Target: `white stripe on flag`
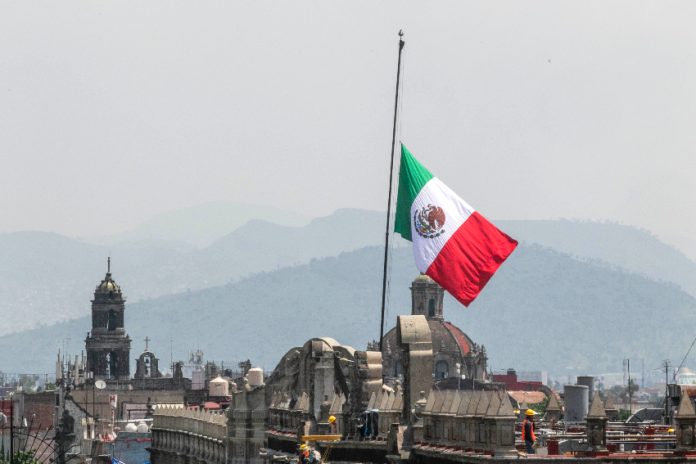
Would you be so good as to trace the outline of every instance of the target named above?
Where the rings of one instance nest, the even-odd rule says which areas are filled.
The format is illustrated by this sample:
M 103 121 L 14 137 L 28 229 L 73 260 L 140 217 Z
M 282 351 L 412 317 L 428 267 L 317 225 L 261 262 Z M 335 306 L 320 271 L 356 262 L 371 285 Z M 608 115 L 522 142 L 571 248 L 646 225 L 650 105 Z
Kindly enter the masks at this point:
M 410 214 L 411 218 L 411 228 L 415 261 L 420 272 L 425 272 L 437 256 L 444 245 L 475 210 L 437 178 L 433 177 L 421 190 L 411 206 Z M 416 230 L 414 216 L 418 212 L 429 206 L 441 207 L 445 215 L 445 222 L 441 233 L 435 237 L 425 238 Z

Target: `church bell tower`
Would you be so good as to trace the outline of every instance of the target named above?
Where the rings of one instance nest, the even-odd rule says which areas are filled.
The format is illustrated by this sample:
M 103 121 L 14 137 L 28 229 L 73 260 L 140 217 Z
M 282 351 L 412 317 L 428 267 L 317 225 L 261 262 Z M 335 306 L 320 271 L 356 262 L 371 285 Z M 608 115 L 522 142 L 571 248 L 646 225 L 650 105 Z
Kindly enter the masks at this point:
M 112 278 L 110 270 L 110 258 L 108 258 L 106 276 L 95 289 L 92 305 L 92 328 L 86 339 L 86 348 L 87 358 L 86 373 L 92 373 L 94 378 L 109 381 L 128 381 L 130 377 L 129 361 L 131 340 L 125 332 L 124 323 L 125 300 L 120 288 Z
M 428 319 L 432 319 L 443 320 L 443 304 L 444 290 L 438 284 L 425 274 L 420 274 L 412 283 L 411 289 L 412 297 L 412 315 L 423 315 Z

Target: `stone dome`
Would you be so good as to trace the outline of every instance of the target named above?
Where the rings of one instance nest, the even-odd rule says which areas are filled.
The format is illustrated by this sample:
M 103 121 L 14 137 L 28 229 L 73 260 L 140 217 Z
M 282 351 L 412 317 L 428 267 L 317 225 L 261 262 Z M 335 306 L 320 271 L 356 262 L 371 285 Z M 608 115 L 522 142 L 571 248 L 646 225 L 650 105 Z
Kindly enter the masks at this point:
M 433 279 L 429 276 L 425 274 L 421 274 L 415 278 L 413 282 L 416 283 L 435 283 Z
M 426 319 L 431 333 L 433 354 L 433 375 L 435 379 L 443 379 L 463 375 L 467 378 L 481 380 L 485 379 L 487 369 L 485 348 L 474 343 L 470 337 L 459 328 L 450 322 L 445 320 L 443 312 L 443 298 L 444 290 L 432 279 L 428 275 L 421 274 L 414 279 L 411 286 L 412 300 L 411 315 L 423 315 Z M 383 349 L 383 368 L 387 377 L 398 377 L 403 369 L 402 355 L 397 345 L 397 332 L 395 327 L 386 333 L 382 341 Z

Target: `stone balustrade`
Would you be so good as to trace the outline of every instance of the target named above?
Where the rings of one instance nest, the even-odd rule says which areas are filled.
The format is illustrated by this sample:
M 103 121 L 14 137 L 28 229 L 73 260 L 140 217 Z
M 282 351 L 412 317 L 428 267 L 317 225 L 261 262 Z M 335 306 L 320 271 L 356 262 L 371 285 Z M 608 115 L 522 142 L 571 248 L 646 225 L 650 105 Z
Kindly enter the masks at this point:
M 448 390 L 442 391 L 432 390 L 428 396 L 426 405 L 422 413 L 423 427 L 423 438 L 414 444 L 414 450 L 435 451 L 439 448 L 499 456 L 515 455 L 515 434 L 514 429 L 516 417 L 507 394 L 502 391 L 468 391 Z
M 224 464 L 226 460 L 225 442 L 227 435 L 227 418 L 218 412 L 162 407 L 155 412 L 152 430 L 152 446 L 153 462 L 164 462 L 176 464 L 200 464 L 205 463 Z
M 376 411 L 378 415 L 378 429 L 377 437 L 380 439 L 385 439 L 389 433 L 392 424 L 399 424 L 401 420 L 401 416 L 403 407 L 403 394 L 399 392 L 381 390 L 371 395 L 367 409 Z

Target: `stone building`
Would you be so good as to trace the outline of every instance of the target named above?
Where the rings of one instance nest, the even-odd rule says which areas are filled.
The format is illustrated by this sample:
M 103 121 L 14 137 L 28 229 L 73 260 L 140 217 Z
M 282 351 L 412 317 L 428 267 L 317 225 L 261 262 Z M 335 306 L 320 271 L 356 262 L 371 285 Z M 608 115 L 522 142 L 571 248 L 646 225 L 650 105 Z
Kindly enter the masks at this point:
M 95 379 L 100 379 L 109 382 L 128 381 L 130 377 L 130 350 L 131 338 L 125 333 L 124 323 L 125 301 L 120 286 L 112 279 L 109 257 L 106 276 L 96 288 L 92 302 L 92 328 L 86 339 L 86 351 L 87 355 L 86 370 Z
M 426 275 L 419 275 L 412 283 L 411 288 L 412 302 L 411 315 L 423 315 L 427 320 L 432 335 L 433 359 L 433 380 L 439 380 L 458 377 L 458 365 L 460 374 L 466 379 L 487 380 L 487 359 L 485 348 L 474 343 L 469 336 L 457 327 L 444 319 L 443 308 L 444 289 Z M 396 328 L 392 328 L 383 338 L 383 365 L 385 378 L 397 379 L 403 375 L 403 361 L 401 353 L 397 348 Z
M 314 338 L 287 352 L 265 383 L 247 381 L 236 393 L 224 420 L 218 415 L 207 412 L 161 408 L 155 411 L 151 452 L 152 464 L 198 464 L 204 462 L 225 464 L 292 462 L 296 457 L 297 443 L 307 442 L 331 462 L 393 463 L 408 464 L 439 462 L 484 462 L 501 463 L 518 458 L 515 449 L 515 416 L 507 394 L 500 391 L 431 390 L 432 380 L 430 375 L 433 355 L 428 320 L 422 315 L 398 316 L 396 342 L 404 361 L 403 383 L 394 390 L 381 383 L 381 353 L 355 350 L 328 337 Z M 331 415 L 337 419 L 333 426 L 328 419 Z

